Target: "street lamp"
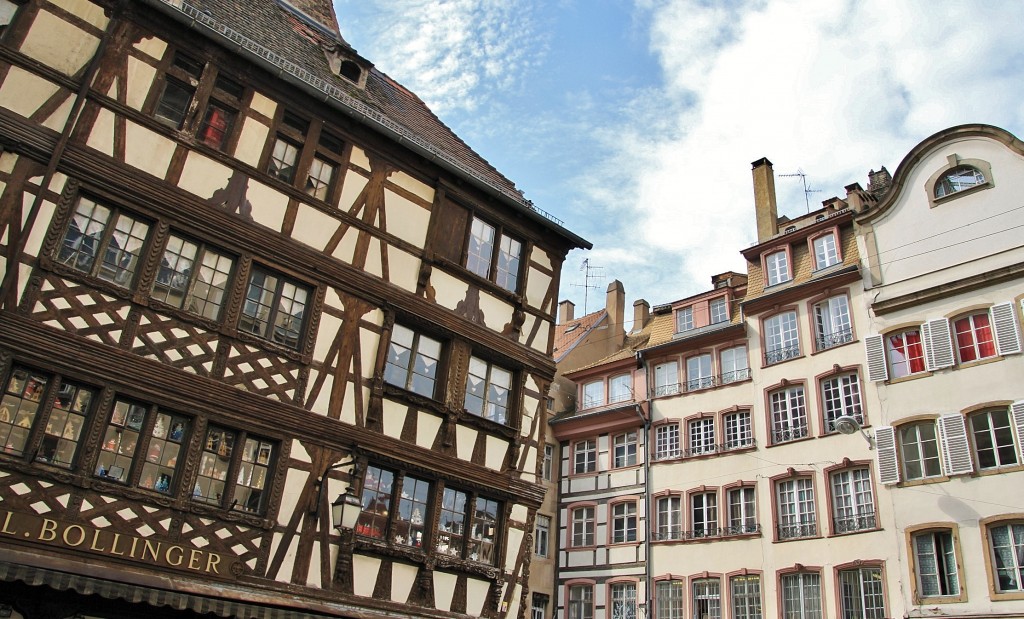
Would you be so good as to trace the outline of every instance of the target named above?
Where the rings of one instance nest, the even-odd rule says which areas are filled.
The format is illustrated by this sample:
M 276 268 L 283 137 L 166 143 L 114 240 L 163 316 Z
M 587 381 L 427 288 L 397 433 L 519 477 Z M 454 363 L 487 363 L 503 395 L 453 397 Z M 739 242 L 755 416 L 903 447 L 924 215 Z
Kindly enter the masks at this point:
M 332 515 L 334 526 L 339 532 L 354 529 L 356 522 L 361 511 L 361 502 L 359 498 L 352 493 L 353 488 L 351 483 L 344 494 L 340 494 L 331 505 Z
M 869 449 L 873 450 L 875 446 L 873 438 L 864 430 L 861 423 L 856 417 L 848 415 L 844 415 L 835 419 L 833 423 L 835 430 L 841 434 L 850 435 L 859 432 L 868 443 Z

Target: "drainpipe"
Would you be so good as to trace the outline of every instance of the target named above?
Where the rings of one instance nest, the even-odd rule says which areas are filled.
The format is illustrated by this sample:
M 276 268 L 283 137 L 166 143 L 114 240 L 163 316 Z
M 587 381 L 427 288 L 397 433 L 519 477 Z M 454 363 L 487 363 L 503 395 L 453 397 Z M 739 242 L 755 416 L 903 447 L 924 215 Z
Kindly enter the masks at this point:
M 649 430 L 651 425 L 650 414 L 652 403 L 648 374 L 645 368 L 645 383 L 647 383 L 647 405 L 648 415 L 644 415 L 640 404 L 635 404 L 635 410 L 643 422 L 644 434 L 643 466 L 644 476 L 645 536 L 644 546 L 645 550 L 644 599 L 645 619 L 650 619 L 652 610 L 651 571 L 651 536 L 653 522 L 651 508 L 650 475 L 650 467 L 651 455 Z M 636 357 L 638 366 L 644 367 L 644 362 L 642 352 L 638 351 Z

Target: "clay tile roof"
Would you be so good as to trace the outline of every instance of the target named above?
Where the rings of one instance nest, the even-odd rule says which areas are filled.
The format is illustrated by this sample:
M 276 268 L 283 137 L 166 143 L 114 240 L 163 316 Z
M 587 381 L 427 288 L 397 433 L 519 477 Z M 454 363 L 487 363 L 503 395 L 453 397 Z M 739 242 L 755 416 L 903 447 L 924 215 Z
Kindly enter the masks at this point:
M 298 74 L 305 81 L 333 92 L 341 91 L 340 97 L 352 97 L 372 109 L 358 111 L 388 127 L 398 126 L 399 134 L 404 129 L 428 144 L 427 148 L 509 197 L 532 210 L 537 210 L 521 196 L 514 184 L 468 146 L 415 95 L 382 72 L 370 67 L 364 90 L 331 72 L 324 49 L 337 46 L 355 52 L 341 36 L 332 4 L 329 0 L 152 0 L 174 8 L 187 18 L 197 19 L 207 28 L 198 28 L 212 37 L 264 58 L 278 65 L 287 64 L 289 73 Z
M 572 350 L 601 320 L 607 316 L 607 311 L 603 309 L 565 323 L 556 325 L 555 331 L 553 355 L 556 363 Z
M 642 329 L 638 332 L 627 334 L 622 348 L 615 352 L 599 360 L 581 367 L 565 372 L 566 375 L 622 360 L 635 357 L 637 351 L 647 346 L 651 337 L 654 321 L 652 320 Z

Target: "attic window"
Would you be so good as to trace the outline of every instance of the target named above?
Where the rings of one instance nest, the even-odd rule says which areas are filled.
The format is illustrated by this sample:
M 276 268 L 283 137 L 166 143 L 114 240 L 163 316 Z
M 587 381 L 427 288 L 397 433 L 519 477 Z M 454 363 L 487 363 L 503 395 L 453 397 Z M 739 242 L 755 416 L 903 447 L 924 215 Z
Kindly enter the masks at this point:
M 580 323 L 578 323 L 568 327 L 565 331 L 565 333 L 570 333 L 576 330 L 580 327 Z
M 788 234 L 796 231 L 796 226 L 788 226 L 783 233 Z
M 953 169 L 943 175 L 936 184 L 934 190 L 936 199 L 977 186 L 982 185 L 986 183 L 985 175 L 979 170 L 971 166 L 964 165 Z
M 826 216 L 823 214 L 818 214 L 815 219 L 816 222 L 818 222 L 822 221 L 826 219 Z
M 345 60 L 341 62 L 339 73 L 341 76 L 353 82 L 358 84 L 360 80 L 362 72 L 358 64 L 350 60 Z

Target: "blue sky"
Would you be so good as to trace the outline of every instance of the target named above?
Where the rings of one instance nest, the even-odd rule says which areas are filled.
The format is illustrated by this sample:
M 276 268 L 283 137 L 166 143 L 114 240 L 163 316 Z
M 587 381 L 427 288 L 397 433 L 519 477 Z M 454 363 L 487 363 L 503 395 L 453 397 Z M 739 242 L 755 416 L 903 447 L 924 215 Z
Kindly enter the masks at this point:
M 641 297 L 655 306 L 708 289 L 712 274 L 745 268 L 738 251 L 755 241 L 750 163 L 764 156 L 773 161 L 781 215 L 807 212 L 800 178 L 780 176 L 801 170 L 807 175 L 812 209 L 854 181 L 866 187 L 868 171 L 885 165 L 892 173 L 911 147 L 945 127 L 971 122 L 994 123 L 1024 138 L 1024 36 L 1024 1 L 1003 0 L 981 2 L 869 0 L 856 1 L 792 0 L 749 2 L 699 0 L 334 0 L 343 36 L 363 55 L 423 99 L 461 138 L 517 184 L 536 205 L 563 220 L 567 228 L 595 243 L 592 252 L 571 252 L 563 269 L 561 297 L 575 302 L 577 317 L 584 313 L 583 259 L 603 269 L 585 309 L 601 309 L 607 284 L 616 278 L 624 283 L 628 304 Z

